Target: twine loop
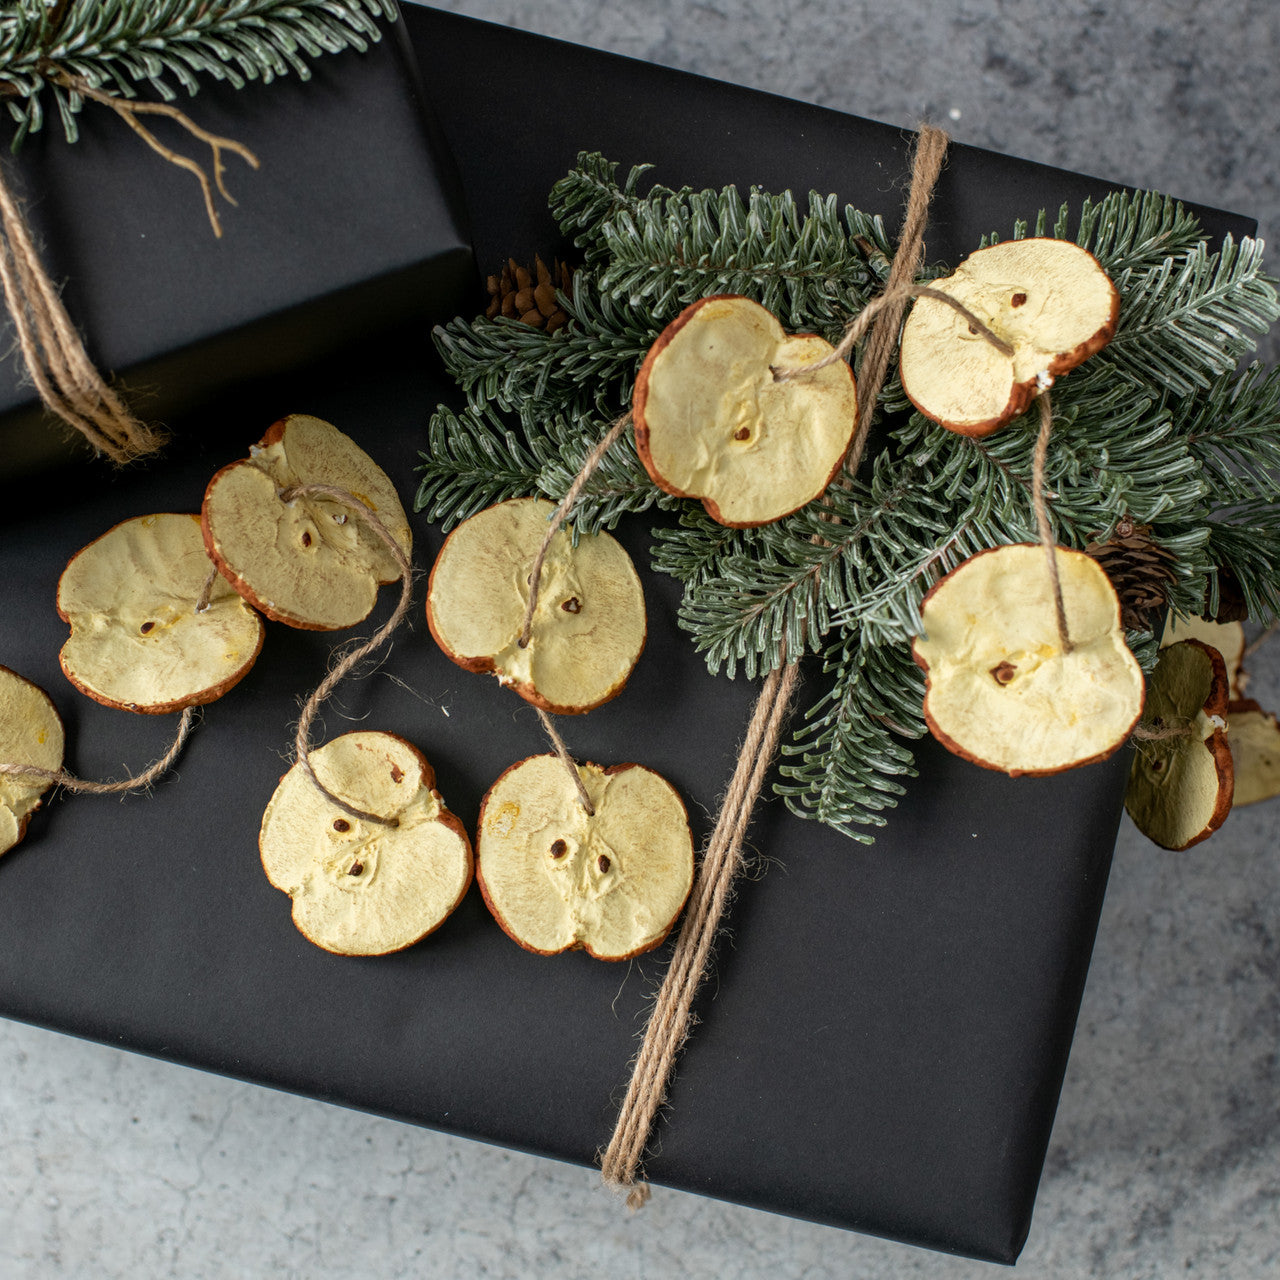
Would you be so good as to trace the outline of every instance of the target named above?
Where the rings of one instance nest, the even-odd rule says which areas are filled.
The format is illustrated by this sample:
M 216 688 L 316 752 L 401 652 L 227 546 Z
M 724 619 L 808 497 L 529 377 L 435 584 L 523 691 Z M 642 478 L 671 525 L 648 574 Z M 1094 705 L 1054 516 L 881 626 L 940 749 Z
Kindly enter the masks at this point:
M 317 711 L 338 685 L 363 659 L 383 645 L 403 622 L 411 605 L 412 591 L 412 565 L 402 546 L 368 505 L 351 492 L 336 486 L 319 483 L 299 485 L 279 491 L 278 500 L 287 503 L 301 497 L 325 498 L 347 507 L 380 539 L 396 563 L 401 584 L 401 594 L 394 613 L 366 642 L 345 652 L 306 701 L 299 716 L 295 737 L 296 763 L 312 784 L 326 799 L 351 817 L 387 827 L 396 827 L 399 821 L 360 809 L 330 791 L 316 775 L 310 759 L 310 730 Z

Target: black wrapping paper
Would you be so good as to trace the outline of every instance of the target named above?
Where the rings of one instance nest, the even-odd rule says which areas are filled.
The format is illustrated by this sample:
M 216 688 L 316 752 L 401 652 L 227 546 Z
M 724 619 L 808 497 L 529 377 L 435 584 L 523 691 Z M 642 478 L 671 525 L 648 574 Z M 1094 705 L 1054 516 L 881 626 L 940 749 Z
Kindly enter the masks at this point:
M 919 776 L 870 849 L 765 802 L 750 834 L 767 870 L 740 890 L 647 1169 L 656 1182 L 994 1261 L 1013 1261 L 1025 1237 L 1100 910 L 1128 762 L 1122 758 L 1053 778 L 1012 780 L 962 763 L 928 741 L 918 745 Z M 586 1164 L 609 1136 L 653 984 L 670 947 L 628 966 L 524 953 L 493 924 L 475 890 L 435 936 L 397 956 L 351 961 L 316 950 L 291 927 L 288 900 L 265 881 L 255 847 L 261 814 L 286 763 L 299 699 L 322 678 L 334 637 L 271 625 L 260 661 L 243 683 L 207 711 L 174 777 L 145 799 L 57 798 L 33 820 L 26 842 L 0 860 L 0 1012 L 88 1037 L 421 1124 Z M 404 18 L 463 186 L 481 269 L 557 247 L 544 196 L 582 147 L 656 165 L 668 184 L 816 187 L 898 220 L 907 138 L 896 129 L 438 13 L 410 8 Z M 70 768 L 100 778 L 157 756 L 177 718 L 134 717 L 98 706 L 71 690 L 56 663 L 66 631 L 52 608 L 58 575 L 69 556 L 116 521 L 153 510 L 196 510 L 207 479 L 285 411 L 319 413 L 353 434 L 410 497 L 429 407 L 451 393 L 427 350 L 409 361 L 375 345 L 299 378 L 267 381 L 234 417 L 187 433 L 163 464 L 100 485 L 60 472 L 57 485 L 16 495 L 0 512 L 0 660 L 47 688 L 67 721 Z M 614 703 L 559 725 L 577 756 L 606 764 L 635 759 L 665 774 L 687 798 L 697 837 L 707 833 L 756 693 L 750 683 L 710 677 L 676 624 L 677 584 L 647 572 L 648 522 L 635 519 L 618 531 L 642 570 L 650 617 L 649 646 L 627 689 Z M 329 737 L 356 726 L 398 732 L 425 750 L 449 805 L 471 826 L 485 788 L 514 760 L 547 749 L 534 712 L 494 682 L 449 664 L 427 636 L 419 587 L 413 625 L 378 672 L 344 687 L 323 716 Z M 1104 183 L 958 146 L 938 186 L 928 255 L 953 260 L 987 230 L 1108 188 Z M 479 74 L 493 66 L 540 66 L 538 106 L 530 111 L 517 78 Z M 443 538 L 415 517 L 416 564 L 427 566 Z M 1211 232 L 1249 230 L 1245 221 L 1203 211 Z M 388 588 L 365 635 L 393 606 Z

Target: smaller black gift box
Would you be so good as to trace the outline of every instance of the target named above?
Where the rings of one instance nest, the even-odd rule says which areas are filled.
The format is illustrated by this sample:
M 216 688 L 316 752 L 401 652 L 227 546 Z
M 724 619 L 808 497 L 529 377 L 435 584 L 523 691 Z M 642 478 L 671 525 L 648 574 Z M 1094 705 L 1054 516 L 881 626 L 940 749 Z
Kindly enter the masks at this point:
M 194 177 L 157 156 L 110 110 L 89 101 L 79 115 L 80 139 L 68 145 L 55 114 L 24 141 L 11 165 L 45 264 L 99 369 L 120 375 L 141 418 L 169 423 L 225 388 L 299 367 L 360 339 L 394 330 L 417 318 L 433 322 L 451 315 L 472 278 L 469 239 L 434 123 L 420 96 L 401 21 L 365 52 L 349 51 L 315 60 L 307 82 L 294 75 L 237 89 L 206 79 L 196 97 L 176 103 L 202 128 L 245 144 L 262 164 L 256 173 L 233 154 L 226 155 L 226 183 L 238 206 L 219 201 L 223 236 L 215 239 Z M 87 456 L 88 449 L 56 420 L 46 421 L 16 352 L 0 363 L 0 482 Z M 145 118 L 159 138 L 205 163 L 208 154 L 172 122 Z

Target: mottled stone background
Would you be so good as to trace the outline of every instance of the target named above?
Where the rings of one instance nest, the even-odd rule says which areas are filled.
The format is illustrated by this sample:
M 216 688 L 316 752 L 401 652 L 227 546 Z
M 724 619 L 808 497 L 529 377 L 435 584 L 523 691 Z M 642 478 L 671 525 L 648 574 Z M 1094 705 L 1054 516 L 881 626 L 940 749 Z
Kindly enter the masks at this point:
M 457 1140 L 204 1075 L 10 1023 L 0 1023 L 0 1278 L 18 1280 L 52 1277 L 501 1277 L 786 1278 L 979 1277 L 989 1267 L 661 1190 L 641 1216 L 623 1214 L 588 1172 Z M 445 7 L 905 125 L 928 113 L 966 141 L 1257 215 L 1264 236 L 1280 227 L 1277 127 L 1280 122 L 1280 7 L 1271 0 L 1122 0 L 1084 5 L 1043 0 L 899 0 L 875 6 L 844 0 L 633 0 L 624 7 L 583 0 L 456 0 Z M 1128 1280 L 1185 1275 L 1251 1280 L 1280 1273 L 1280 801 L 1236 813 L 1213 841 L 1181 857 L 1159 852 L 1125 823 L 1032 1233 L 1018 1270 L 1029 1277 Z M 1256 697 L 1280 707 L 1280 641 L 1254 661 Z M 505 68 L 498 74 L 527 75 L 536 93 L 537 68 Z

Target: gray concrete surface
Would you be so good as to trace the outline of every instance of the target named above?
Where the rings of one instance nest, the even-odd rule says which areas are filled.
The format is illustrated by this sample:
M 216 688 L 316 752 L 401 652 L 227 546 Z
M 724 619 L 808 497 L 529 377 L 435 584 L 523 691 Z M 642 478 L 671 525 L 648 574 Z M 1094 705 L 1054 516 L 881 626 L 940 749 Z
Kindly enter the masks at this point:
M 980 1277 L 989 1267 L 661 1190 L 643 1214 L 631 1218 L 598 1189 L 591 1173 L 369 1118 L 8 1023 L 0 1023 L 0 1279 L 59 1277 L 490 1277 L 785 1278 Z M 457 0 L 446 7 L 900 123 L 931 113 L 964 140 L 1249 212 L 1273 235 L 1279 225 L 1280 9 L 1270 0 L 1138 0 L 1092 3 L 897 0 L 878 6 L 836 2 L 632 0 L 624 9 L 591 0 Z M 1028 1277 L 1146 1280 L 1177 1275 L 1253 1280 L 1280 1274 L 1280 801 L 1237 812 L 1214 840 L 1181 857 L 1160 852 L 1125 823 L 1032 1233 L 1018 1271 Z M 1280 707 L 1280 639 L 1254 661 L 1256 697 Z

